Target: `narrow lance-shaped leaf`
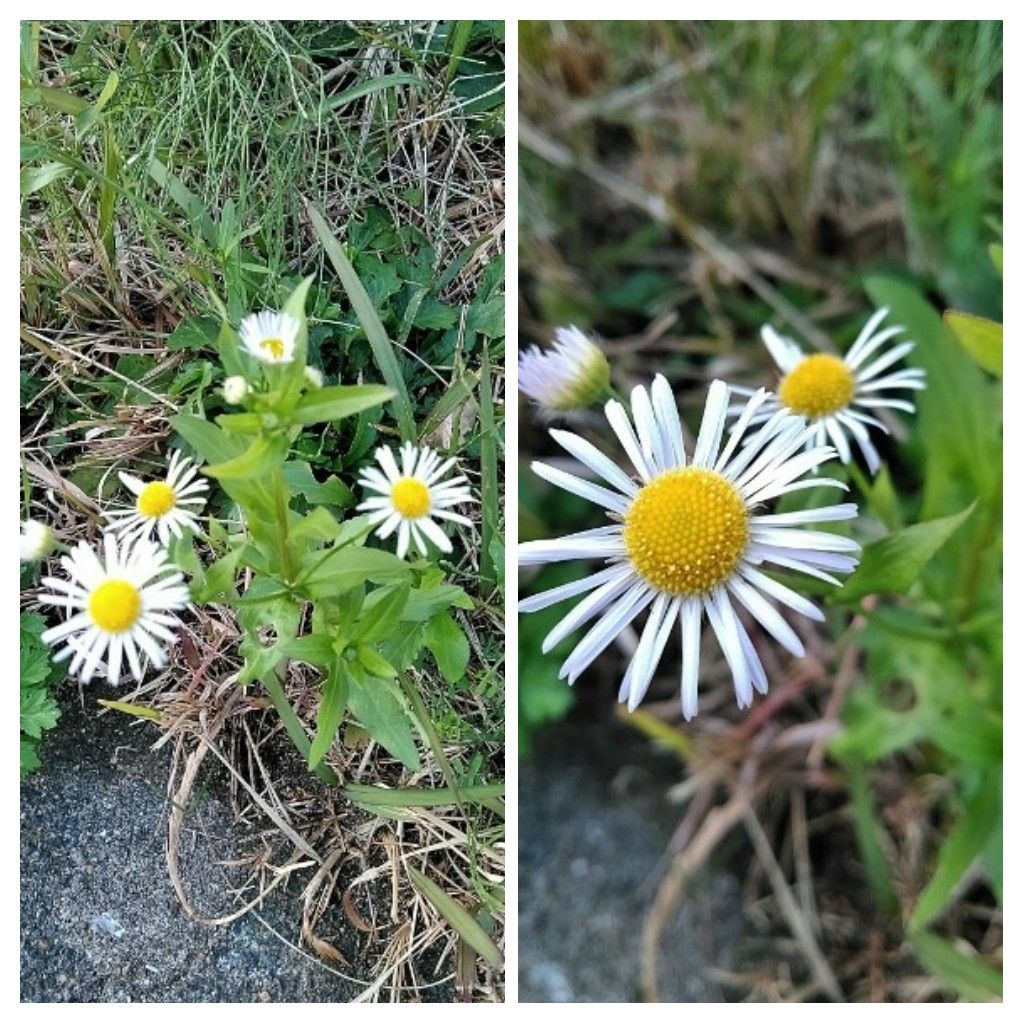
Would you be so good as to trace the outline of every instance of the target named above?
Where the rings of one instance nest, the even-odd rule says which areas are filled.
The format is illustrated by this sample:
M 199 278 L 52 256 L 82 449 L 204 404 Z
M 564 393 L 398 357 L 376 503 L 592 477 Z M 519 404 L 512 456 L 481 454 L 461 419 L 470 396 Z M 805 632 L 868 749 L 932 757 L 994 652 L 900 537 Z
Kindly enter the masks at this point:
M 333 386 L 306 393 L 300 400 L 293 412 L 293 419 L 303 425 L 307 425 L 338 420 L 382 404 L 394 397 L 395 392 L 391 389 L 380 385 L 357 385 L 353 386 Z
M 407 871 L 413 884 L 421 893 L 438 911 L 464 940 L 494 968 L 500 968 L 502 961 L 501 953 L 476 919 L 435 883 L 418 871 L 408 866 Z
M 347 706 L 350 687 L 350 680 L 343 658 L 335 655 L 334 662 L 324 682 L 323 692 L 317 718 L 317 731 L 310 748 L 308 761 L 310 769 L 314 768 L 323 760 L 339 728 Z
M 355 270 L 321 214 L 307 201 L 306 208 L 316 234 L 338 275 L 367 337 L 375 360 L 385 381 L 395 392 L 392 403 L 402 439 L 415 442 L 416 432 L 412 408 L 396 353 L 377 312 Z
M 913 525 L 865 546 L 859 566 L 833 598 L 836 602 L 851 602 L 873 593 L 905 593 L 916 580 L 924 567 L 973 511 L 976 503 L 957 514 Z

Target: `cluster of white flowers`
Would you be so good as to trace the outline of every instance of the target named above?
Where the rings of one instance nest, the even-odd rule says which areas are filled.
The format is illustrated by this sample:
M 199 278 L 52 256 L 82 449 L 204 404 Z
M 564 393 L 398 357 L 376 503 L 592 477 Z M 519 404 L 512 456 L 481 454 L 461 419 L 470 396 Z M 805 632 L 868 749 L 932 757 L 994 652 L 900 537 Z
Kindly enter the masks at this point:
M 518 610 L 531 613 L 582 595 L 582 599 L 547 634 L 541 649 L 549 651 L 583 625 L 592 624 L 563 662 L 560 675 L 571 683 L 642 613 L 649 612 L 621 683 L 619 697 L 632 711 L 643 699 L 677 621 L 682 635 L 681 709 L 688 720 L 697 713 L 702 620 L 706 617 L 729 666 L 739 707 L 747 707 L 768 685 L 765 669 L 736 607 L 740 606 L 792 655 L 803 656 L 803 642 L 772 601 L 815 620 L 824 616 L 813 603 L 764 572 L 766 567 L 796 571 L 835 585 L 858 565 L 859 544 L 848 537 L 805 526 L 855 518 L 858 507 L 849 502 L 782 514 L 764 511 L 764 504 L 796 490 L 824 487 L 848 488 L 840 481 L 815 475 L 820 465 L 837 456 L 845 463 L 852 458 L 847 433 L 857 443 L 872 473 L 881 465 L 867 428 L 887 429 L 870 409 L 914 409 L 906 400 L 892 397 L 891 391 L 924 388 L 924 371 L 909 368 L 881 375 L 913 349 L 907 340 L 878 355 L 880 348 L 903 331 L 902 326 L 878 330 L 888 311 L 882 308 L 870 318 L 844 359 L 824 354 L 808 355 L 766 325 L 761 336 L 783 374 L 776 392 L 731 387 L 717 380 L 710 387 L 698 436 L 688 459 L 676 399 L 665 377 L 658 375 L 649 389 L 639 386 L 630 393 L 631 416 L 618 400 L 606 401 L 605 415 L 630 464 L 628 471 L 578 434 L 552 428 L 550 435 L 597 482 L 539 462 L 531 468 L 545 480 L 606 510 L 609 525 L 518 546 L 521 566 L 581 559 L 607 562 L 601 571 L 522 600 Z M 556 405 L 548 396 L 581 393 L 579 382 L 593 372 L 591 359 L 580 346 L 577 364 L 564 344 L 552 356 L 520 355 L 533 367 L 527 396 L 558 412 L 592 402 Z M 731 393 L 744 399 L 730 405 Z
M 68 619 L 41 635 L 48 644 L 65 644 L 57 659 L 70 658 L 70 673 L 88 682 L 104 662 L 108 681 L 119 682 L 123 659 L 136 680 L 142 681 L 145 660 L 160 668 L 168 660 L 163 645 L 174 641 L 172 612 L 184 608 L 190 598 L 182 576 L 169 561 L 168 545 L 187 531 L 197 531 L 209 484 L 199 474 L 199 465 L 176 449 L 170 453 L 165 475 L 147 482 L 129 473 L 119 472 L 120 481 L 133 496 L 131 504 L 116 505 L 104 513 L 108 523 L 100 555 L 83 542 L 59 558 L 68 578 L 44 577 L 38 602 L 64 608 Z M 397 554 L 403 558 L 411 547 L 426 556 L 428 541 L 447 554 L 453 545 L 436 520 L 472 525 L 470 520 L 453 508 L 473 501 L 464 476 L 448 476 L 456 460 L 444 460 L 428 446 L 418 449 L 407 442 L 396 455 L 384 446 L 375 454 L 382 470 L 365 468 L 359 481 L 372 495 L 360 506 L 381 539 L 397 533 Z M 244 350 L 269 366 L 293 361 L 300 323 L 284 312 L 264 311 L 242 319 L 239 335 Z M 42 562 L 59 546 L 52 530 L 43 523 L 31 519 L 21 523 L 21 561 Z M 222 392 L 229 405 L 243 402 L 251 390 L 244 376 L 227 377 Z M 306 387 L 323 388 L 323 373 L 307 365 L 303 371 Z

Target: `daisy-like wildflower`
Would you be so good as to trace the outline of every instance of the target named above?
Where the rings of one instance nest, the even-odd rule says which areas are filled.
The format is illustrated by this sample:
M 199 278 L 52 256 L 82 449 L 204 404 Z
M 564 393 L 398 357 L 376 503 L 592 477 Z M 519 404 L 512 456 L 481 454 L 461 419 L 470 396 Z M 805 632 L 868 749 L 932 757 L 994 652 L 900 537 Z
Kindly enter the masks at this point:
M 518 547 L 521 566 L 581 559 L 606 561 L 602 570 L 519 602 L 520 612 L 533 612 L 581 595 L 586 595 L 548 634 L 541 647 L 546 653 L 581 626 L 596 619 L 562 665 L 559 675 L 571 684 L 636 617 L 649 608 L 645 625 L 618 694 L 633 711 L 644 697 L 676 621 L 682 633 L 682 709 L 687 721 L 697 713 L 701 625 L 706 615 L 730 668 L 739 707 L 751 706 L 754 691 L 767 692 L 765 671 L 734 605 L 743 606 L 768 633 L 796 657 L 804 655 L 803 643 L 769 598 L 817 621 L 824 615 L 810 601 L 765 574 L 764 565 L 792 569 L 839 585 L 833 573 L 849 573 L 857 564 L 858 543 L 833 533 L 793 527 L 854 518 L 857 506 L 848 503 L 777 515 L 763 511 L 765 503 L 797 489 L 831 485 L 846 490 L 842 482 L 803 477 L 836 454 L 831 447 L 814 445 L 803 451 L 817 428 L 779 409 L 742 444 L 750 424 L 771 400 L 764 389 L 753 394 L 722 446 L 729 390 L 721 380 L 712 383 L 691 459 L 687 461 L 680 418 L 669 383 L 659 374 L 649 390 L 637 386 L 632 393 L 632 422 L 620 402 L 608 401 L 606 415 L 633 468 L 629 474 L 581 436 L 551 429 L 552 439 L 603 481 L 599 484 L 539 462 L 532 469 L 546 481 L 605 508 L 611 524 L 560 538 L 523 543 Z
M 407 441 L 399 451 L 401 467 L 391 449 L 383 446 L 376 451 L 376 458 L 381 468 L 367 467 L 360 472 L 360 484 L 374 495 L 358 505 L 358 511 L 370 511 L 369 522 L 374 525 L 380 524 L 375 534 L 383 540 L 397 530 L 397 555 L 403 558 L 412 543 L 423 556 L 427 554 L 425 539 L 429 540 L 445 553 L 452 552 L 451 542 L 434 519 L 448 520 L 470 526 L 472 520 L 451 510 L 453 506 L 473 501 L 464 475 L 441 479 L 456 465 L 454 457 L 443 461 L 439 455 L 426 445 L 418 449 Z
M 44 523 L 29 519 L 21 522 L 20 546 L 20 562 L 38 562 L 43 560 L 51 554 L 56 546 L 56 537 L 52 529 Z
M 299 321 L 287 313 L 266 310 L 259 313 L 247 315 L 241 322 L 239 332 L 242 344 L 249 353 L 262 362 L 269 364 L 287 364 L 293 360 L 296 340 L 300 327 Z
M 562 412 L 585 407 L 609 393 L 610 371 L 607 359 L 601 349 L 575 326 L 555 329 L 555 342 L 547 352 L 535 345 L 519 353 L 518 365 L 519 389 L 538 404 L 553 411 Z
M 160 669 L 167 661 L 164 646 L 176 640 L 171 630 L 178 622 L 169 612 L 186 606 L 190 597 L 182 575 L 169 563 L 166 551 L 144 536 L 131 541 L 120 541 L 109 532 L 103 538 L 104 548 L 102 560 L 84 540 L 60 560 L 70 579 L 47 577 L 41 583 L 48 589 L 38 595 L 40 603 L 65 609 L 71 615 L 66 621 L 42 633 L 42 640 L 53 646 L 65 640 L 65 646 L 54 656 L 57 662 L 71 657 L 69 672 L 87 682 L 97 673 L 101 660 L 105 659 L 107 680 L 115 685 L 120 679 L 123 658 L 135 680 L 142 682 L 144 658 Z
M 169 543 L 170 535 L 181 537 L 183 528 L 197 529 L 197 515 L 206 500 L 204 493 L 209 487 L 208 481 L 197 476 L 198 470 L 192 459 L 182 456 L 180 451 L 175 450 L 170 453 L 166 478 L 147 483 L 130 474 L 119 472 L 119 477 L 126 488 L 137 497 L 131 508 L 109 510 L 105 514 L 114 531 L 126 539 L 135 536 L 151 537 L 154 529 L 164 545 Z
M 903 341 L 876 355 L 886 344 L 906 330 L 903 326 L 894 325 L 878 330 L 888 313 L 888 308 L 881 308 L 871 316 L 844 357 L 821 353 L 807 355 L 794 341 L 779 335 L 769 324 L 762 327 L 761 338 L 783 375 L 776 394 L 760 414 L 761 422 L 781 407 L 803 417 L 816 427 L 810 443 L 833 445 L 843 463 L 850 463 L 852 456 L 848 435 L 856 442 L 871 474 L 877 473 L 881 459 L 869 436 L 869 427 L 888 433 L 888 428 L 873 412 L 888 407 L 914 413 L 914 405 L 904 397 L 894 397 L 893 392 L 921 390 L 925 387 L 925 371 L 917 368 L 906 368 L 882 374 L 914 349 L 914 341 Z M 750 390 L 733 387 L 738 394 L 750 394 Z M 733 407 L 738 414 L 743 405 Z

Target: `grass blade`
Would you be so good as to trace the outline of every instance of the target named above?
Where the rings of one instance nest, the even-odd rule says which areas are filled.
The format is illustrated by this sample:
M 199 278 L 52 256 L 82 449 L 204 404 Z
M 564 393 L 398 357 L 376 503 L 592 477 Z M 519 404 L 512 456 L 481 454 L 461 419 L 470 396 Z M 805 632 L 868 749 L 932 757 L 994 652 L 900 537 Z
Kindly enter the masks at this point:
M 416 441 L 416 430 L 411 403 L 395 350 L 373 305 L 360 279 L 319 211 L 307 200 L 306 208 L 315 232 L 337 273 L 365 332 L 376 362 L 386 383 L 395 393 L 392 403 L 402 440 Z
M 422 77 L 405 72 L 397 72 L 365 80 L 339 93 L 325 99 L 321 107 L 322 112 L 336 110 L 347 105 L 357 99 L 388 88 L 403 86 L 410 86 L 420 88 L 427 88 L 428 84 Z
M 476 919 L 464 908 L 457 903 L 438 886 L 419 871 L 407 866 L 406 870 L 414 886 L 437 910 L 466 943 L 467 943 L 493 967 L 497 969 L 501 967 L 502 957 L 496 946 Z
M 979 957 L 967 956 L 949 942 L 928 932 L 917 932 L 910 935 L 909 940 L 918 957 L 927 969 L 964 998 L 973 1001 L 990 1001 L 1001 998 L 1003 981 L 1001 973 Z
M 477 802 L 482 803 L 503 796 L 505 786 L 500 783 L 460 787 L 456 790 L 449 788 L 429 789 L 410 787 L 392 789 L 352 783 L 342 788 L 345 796 L 362 805 L 399 808 L 412 807 L 454 806 L 460 803 Z

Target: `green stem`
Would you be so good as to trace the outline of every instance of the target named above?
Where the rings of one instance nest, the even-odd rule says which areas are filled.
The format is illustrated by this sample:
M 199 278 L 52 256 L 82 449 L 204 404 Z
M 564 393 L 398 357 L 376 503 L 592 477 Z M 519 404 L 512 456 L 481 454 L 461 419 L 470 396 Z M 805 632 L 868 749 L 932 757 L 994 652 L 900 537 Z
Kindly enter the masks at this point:
M 286 730 L 296 747 L 308 764 L 311 742 L 287 698 L 281 680 L 276 672 L 269 672 L 262 680 L 269 697 L 279 715 Z M 334 786 L 339 784 L 339 779 L 331 769 L 321 761 L 313 770 L 316 775 L 328 785 Z

